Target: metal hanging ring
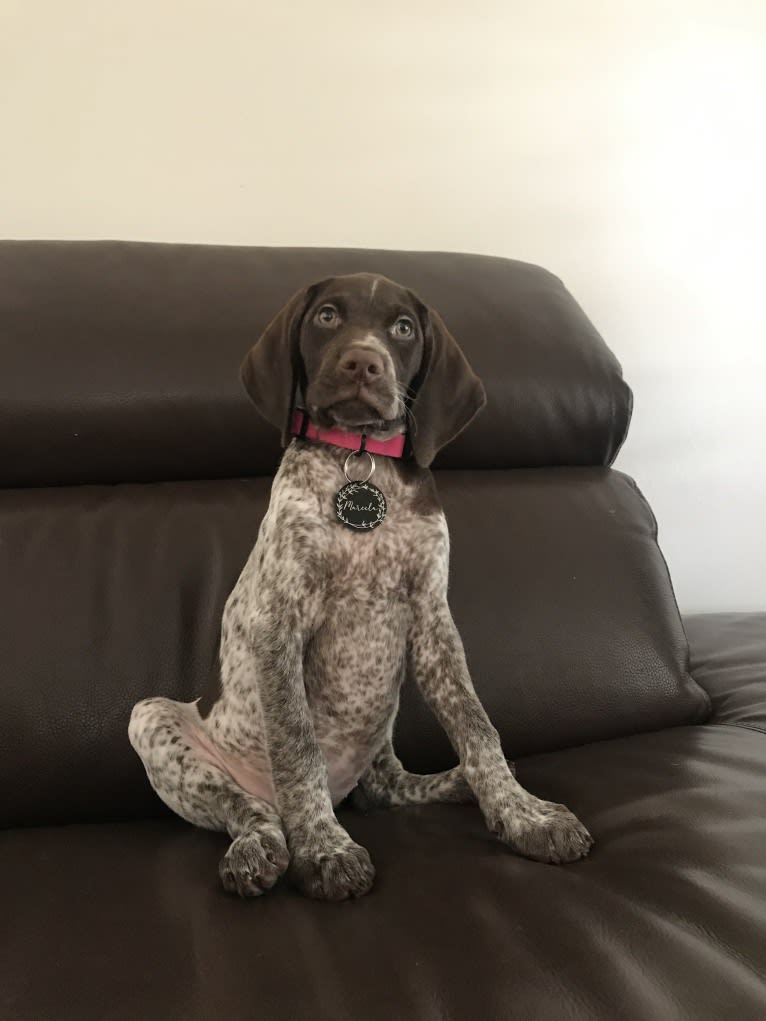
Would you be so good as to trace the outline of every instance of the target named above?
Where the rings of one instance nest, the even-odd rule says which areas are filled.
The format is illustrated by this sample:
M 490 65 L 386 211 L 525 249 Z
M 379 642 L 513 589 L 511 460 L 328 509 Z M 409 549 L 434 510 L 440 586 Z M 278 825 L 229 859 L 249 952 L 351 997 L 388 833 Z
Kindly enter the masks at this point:
M 373 455 L 368 450 L 357 450 L 352 452 L 348 455 L 344 464 L 344 475 L 349 483 L 366 483 L 372 476 L 375 470 L 375 463 Z M 365 453 L 370 462 L 369 473 L 362 479 L 352 479 L 348 473 L 349 464 L 352 458 L 360 457 Z

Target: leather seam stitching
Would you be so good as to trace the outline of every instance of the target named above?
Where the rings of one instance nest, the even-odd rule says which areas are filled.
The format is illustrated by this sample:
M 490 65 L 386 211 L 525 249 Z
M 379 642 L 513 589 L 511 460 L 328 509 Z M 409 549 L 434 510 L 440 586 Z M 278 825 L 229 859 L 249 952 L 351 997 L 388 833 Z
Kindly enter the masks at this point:
M 717 721 L 713 719 L 710 723 L 733 728 L 744 729 L 764 735 L 766 735 L 766 728 L 754 724 L 725 722 L 723 721 Z

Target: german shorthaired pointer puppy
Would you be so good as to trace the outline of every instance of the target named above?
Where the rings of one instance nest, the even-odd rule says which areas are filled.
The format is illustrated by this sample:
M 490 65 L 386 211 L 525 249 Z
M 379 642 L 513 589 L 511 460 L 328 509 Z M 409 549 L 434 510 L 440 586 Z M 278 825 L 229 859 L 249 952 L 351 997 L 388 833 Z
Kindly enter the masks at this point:
M 587 854 L 593 840 L 565 806 L 538 800 L 518 783 L 471 682 L 463 649 L 447 601 L 449 536 L 429 467 L 437 451 L 459 433 L 485 404 L 484 390 L 441 318 L 406 288 L 378 275 L 357 274 L 324 280 L 297 293 L 269 325 L 243 363 L 242 380 L 259 413 L 280 430 L 286 449 L 254 548 L 226 604 L 222 624 L 220 671 L 213 689 L 191 704 L 150 697 L 133 708 L 128 735 L 158 796 L 179 815 L 197 826 L 227 832 L 233 840 L 219 867 L 224 889 L 245 896 L 261 895 L 286 872 L 309 897 L 336 900 L 364 895 L 373 883 L 374 869 L 367 851 L 353 841 L 334 815 L 334 807 L 356 788 L 355 797 L 379 806 L 477 801 L 489 828 L 519 854 L 545 862 L 571 862 Z M 404 770 L 392 747 L 392 730 L 405 670 L 415 679 L 458 753 L 460 766 L 429 777 Z

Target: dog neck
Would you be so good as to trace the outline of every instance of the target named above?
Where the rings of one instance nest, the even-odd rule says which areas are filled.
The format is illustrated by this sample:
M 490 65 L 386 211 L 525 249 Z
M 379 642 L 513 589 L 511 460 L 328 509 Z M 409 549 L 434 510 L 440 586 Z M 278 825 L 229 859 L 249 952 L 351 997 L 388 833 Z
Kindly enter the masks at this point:
M 306 412 L 296 408 L 293 414 L 292 429 L 293 435 L 353 451 L 365 450 L 371 453 L 394 458 L 403 458 L 406 440 L 405 432 L 384 440 L 368 437 L 363 433 L 343 430 L 339 428 L 321 429 L 312 422 Z

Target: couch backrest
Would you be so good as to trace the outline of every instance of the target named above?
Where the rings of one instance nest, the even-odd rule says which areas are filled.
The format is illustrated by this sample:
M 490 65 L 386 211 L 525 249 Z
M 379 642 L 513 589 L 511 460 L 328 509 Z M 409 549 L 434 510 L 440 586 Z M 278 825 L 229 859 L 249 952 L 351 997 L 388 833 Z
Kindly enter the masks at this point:
M 127 740 L 127 721 L 134 701 L 154 693 L 190 700 L 198 696 L 215 663 L 222 606 L 257 535 L 279 453 L 278 439 L 240 393 L 238 364 L 260 329 L 294 289 L 333 270 L 376 269 L 410 284 L 441 311 L 488 388 L 489 407 L 443 456 L 436 476 L 452 532 L 451 599 L 476 685 L 513 756 L 703 718 L 707 704 L 686 671 L 687 647 L 650 511 L 631 481 L 607 467 L 627 432 L 631 398 L 614 357 L 559 281 L 541 269 L 505 260 L 437 254 L 226 249 L 161 245 L 9 243 L 0 247 L 0 825 L 139 816 L 162 811 Z M 454 761 L 445 738 L 408 685 L 396 738 L 403 758 L 412 768 L 429 770 Z
M 632 401 L 617 361 L 560 280 L 541 268 L 505 259 L 466 255 L 318 249 L 280 249 L 100 242 L 70 243 L 8 242 L 0 245 L 0 487 L 239 477 L 274 473 L 280 453 L 278 434 L 252 410 L 238 379 L 239 362 L 270 319 L 299 287 L 332 274 L 365 270 L 381 272 L 411 287 L 441 312 L 488 389 L 489 406 L 471 430 L 444 451 L 436 467 L 487 468 L 611 463 L 627 431 Z

